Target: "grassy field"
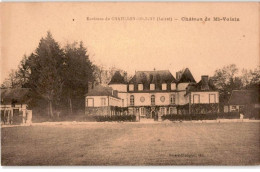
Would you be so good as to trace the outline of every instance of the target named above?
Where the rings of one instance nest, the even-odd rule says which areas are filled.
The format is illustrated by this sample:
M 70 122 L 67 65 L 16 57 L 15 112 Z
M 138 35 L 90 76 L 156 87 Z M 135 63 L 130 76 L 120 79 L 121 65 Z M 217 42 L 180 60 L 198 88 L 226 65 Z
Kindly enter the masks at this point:
M 151 124 L 131 123 L 90 123 L 82 125 L 63 125 L 41 126 L 18 127 L 2 128 L 2 134 L 1 139 L 2 147 L 2 165 L 251 165 L 260 164 L 260 123 L 155 123 Z

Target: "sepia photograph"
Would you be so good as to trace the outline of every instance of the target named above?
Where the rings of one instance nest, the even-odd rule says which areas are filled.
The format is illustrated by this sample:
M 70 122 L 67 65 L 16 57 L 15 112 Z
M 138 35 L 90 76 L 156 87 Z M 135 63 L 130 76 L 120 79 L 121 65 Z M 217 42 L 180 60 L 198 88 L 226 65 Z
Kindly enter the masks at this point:
M 1 163 L 1 167 L 20 166 L 159 166 L 260 166 L 260 160 L 260 42 L 260 2 L 118 2 L 0 2 L 0 9 L 0 59 Z

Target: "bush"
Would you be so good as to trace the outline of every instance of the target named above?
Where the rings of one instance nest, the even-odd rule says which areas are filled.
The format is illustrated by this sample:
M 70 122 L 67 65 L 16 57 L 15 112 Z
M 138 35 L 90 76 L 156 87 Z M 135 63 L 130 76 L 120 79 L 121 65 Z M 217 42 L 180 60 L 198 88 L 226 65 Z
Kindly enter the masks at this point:
M 208 120 L 225 119 L 238 119 L 240 118 L 240 114 L 237 112 L 230 112 L 228 113 L 216 113 L 198 114 L 188 114 L 178 115 L 174 114 L 164 115 L 162 116 L 162 120 L 180 121 L 200 120 Z
M 254 119 L 260 119 L 260 113 L 258 112 L 254 112 L 256 113 L 251 113 L 245 114 L 245 118 Z
M 240 117 L 240 113 L 238 112 L 230 112 L 226 113 L 219 113 L 218 115 L 218 119 L 239 119 Z
M 136 116 L 134 115 L 116 115 L 110 116 L 107 115 L 103 116 L 97 116 L 93 117 L 97 120 L 96 121 L 100 122 L 109 121 L 129 121 L 133 122 L 136 121 Z

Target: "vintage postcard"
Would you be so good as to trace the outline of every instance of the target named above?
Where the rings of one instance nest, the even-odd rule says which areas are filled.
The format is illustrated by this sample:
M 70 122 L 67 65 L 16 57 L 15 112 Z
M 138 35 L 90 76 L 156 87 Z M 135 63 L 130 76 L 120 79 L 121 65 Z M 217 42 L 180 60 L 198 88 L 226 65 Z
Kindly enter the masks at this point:
M 226 166 L 260 165 L 260 109 L 259 94 L 260 74 L 259 59 L 260 5 L 256 2 L 245 3 L 223 2 L 206 3 L 162 2 L 41 2 L 37 3 L 0 3 L 1 64 L 1 166 L 177 166 L 181 165 Z

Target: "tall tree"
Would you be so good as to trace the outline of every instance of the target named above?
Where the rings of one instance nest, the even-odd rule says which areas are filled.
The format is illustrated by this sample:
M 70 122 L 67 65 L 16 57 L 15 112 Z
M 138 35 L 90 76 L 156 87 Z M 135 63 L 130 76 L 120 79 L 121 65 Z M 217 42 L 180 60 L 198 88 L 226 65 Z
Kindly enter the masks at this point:
M 61 76 L 62 68 L 62 63 L 64 56 L 64 54 L 58 43 L 54 40 L 50 32 L 48 32 L 46 37 L 41 39 L 39 44 L 34 54 L 31 54 L 27 61 L 28 61 L 30 68 L 31 69 L 27 69 L 31 72 L 28 83 L 30 87 L 34 93 L 48 102 L 48 112 L 49 116 L 54 117 L 53 110 L 54 104 L 56 107 L 59 105 L 62 89 L 64 83 Z
M 73 112 L 73 108 L 75 105 L 76 109 L 83 109 L 79 107 L 84 107 L 84 97 L 88 90 L 88 84 L 89 82 L 93 82 L 94 78 L 93 73 L 94 68 L 87 54 L 87 50 L 84 46 L 82 42 L 79 43 L 75 42 L 72 44 L 67 44 L 64 49 L 65 55 L 63 66 L 63 72 L 62 74 L 64 82 L 64 86 L 63 95 L 66 96 L 66 100 L 68 100 L 68 105 L 70 114 L 74 113 Z

